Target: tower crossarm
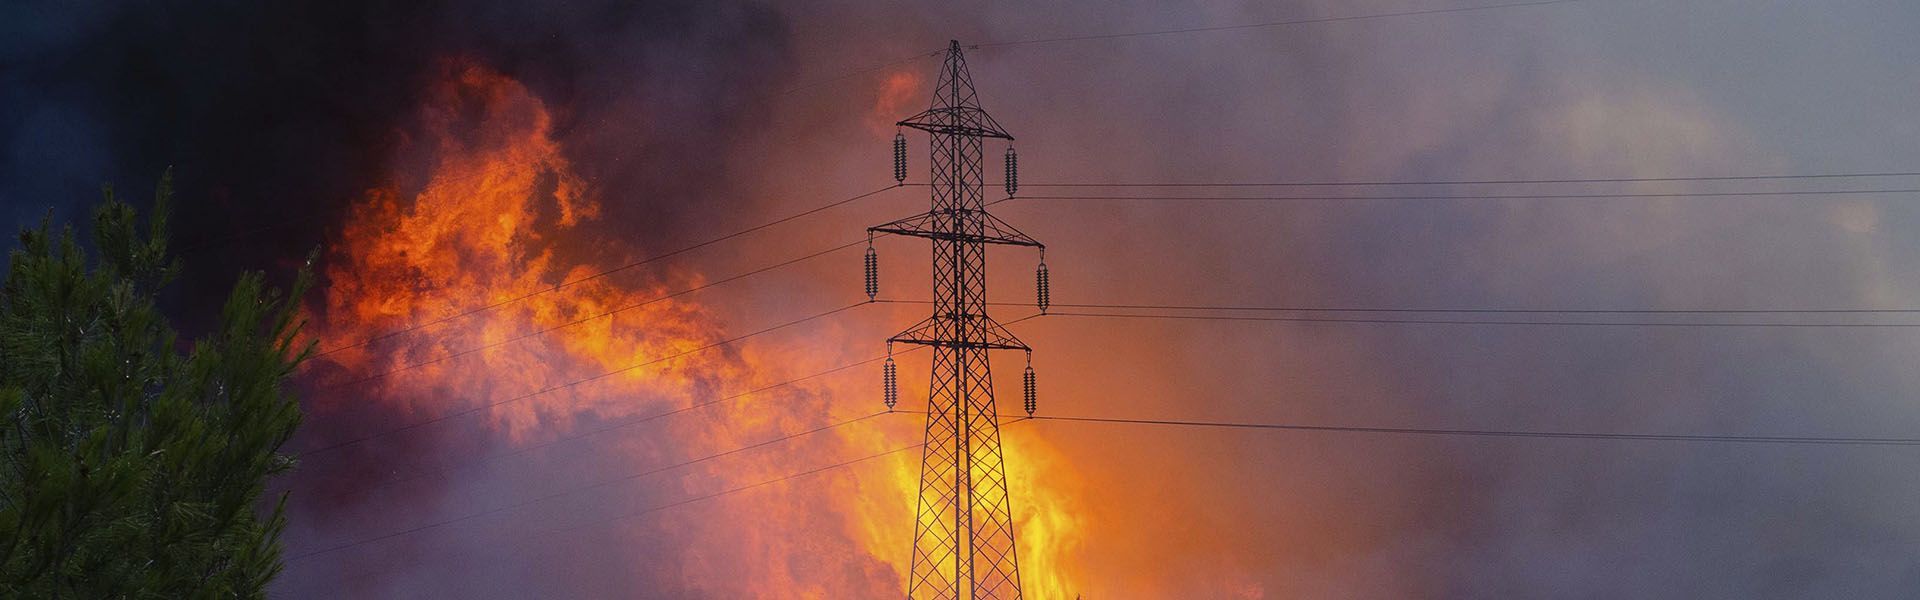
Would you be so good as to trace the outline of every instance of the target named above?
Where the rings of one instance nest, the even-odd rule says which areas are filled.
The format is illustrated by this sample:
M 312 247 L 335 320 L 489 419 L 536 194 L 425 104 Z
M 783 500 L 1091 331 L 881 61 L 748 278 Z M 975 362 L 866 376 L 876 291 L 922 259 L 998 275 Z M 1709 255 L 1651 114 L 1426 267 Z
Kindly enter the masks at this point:
M 924 213 L 885 224 L 869 228 L 868 232 L 881 233 L 948 241 L 1022 246 L 1044 248 L 1044 244 L 1030 237 L 1013 226 L 983 210 L 955 209 Z M 951 226 L 946 225 L 954 220 L 954 213 L 960 213 L 960 218 L 979 223 L 979 233 L 953 231 Z
M 985 314 L 934 315 L 886 340 L 889 342 L 950 348 L 972 348 L 994 350 L 1010 350 L 1031 351 L 1029 347 L 1003 326 Z M 942 333 L 949 331 L 973 331 L 973 339 L 955 339 Z M 955 326 L 964 326 L 975 329 L 955 329 Z
M 980 108 L 971 106 L 933 108 L 896 123 L 897 125 L 926 131 L 933 133 L 974 137 L 1013 140 L 1013 136 L 1005 131 L 990 115 Z

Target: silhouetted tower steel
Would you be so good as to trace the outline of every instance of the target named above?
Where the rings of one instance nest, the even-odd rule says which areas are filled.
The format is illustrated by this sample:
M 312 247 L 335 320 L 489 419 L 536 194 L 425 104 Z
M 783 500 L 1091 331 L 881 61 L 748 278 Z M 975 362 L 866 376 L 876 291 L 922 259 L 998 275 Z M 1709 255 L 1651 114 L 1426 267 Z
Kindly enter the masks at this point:
M 930 109 L 898 122 L 899 126 L 927 131 L 931 138 L 931 209 L 926 213 L 875 227 L 868 231 L 931 239 L 933 250 L 933 315 L 888 340 L 889 349 L 895 343 L 927 345 L 934 349 L 908 599 L 1010 599 L 1022 597 L 1017 555 L 988 356 L 990 350 L 1032 350 L 986 314 L 985 249 L 989 243 L 1041 248 L 1045 246 L 985 211 L 983 200 L 983 139 L 1013 139 L 980 105 L 959 44 L 953 41 L 948 48 Z M 888 407 L 894 399 L 892 363 L 887 363 Z M 1030 375 L 1024 378 L 1029 396 L 1033 387 Z M 1010 151 L 1007 160 L 1011 172 L 1013 159 Z

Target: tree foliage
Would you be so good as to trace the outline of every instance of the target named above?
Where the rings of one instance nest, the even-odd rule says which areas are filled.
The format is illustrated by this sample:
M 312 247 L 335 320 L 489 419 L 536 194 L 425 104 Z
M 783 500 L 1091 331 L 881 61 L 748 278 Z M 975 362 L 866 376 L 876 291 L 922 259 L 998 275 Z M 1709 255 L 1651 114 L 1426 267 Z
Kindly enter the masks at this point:
M 76 242 L 71 227 L 56 231 L 49 223 L 21 232 L 0 299 L 0 476 L 0 597 L 163 598 L 263 597 L 267 583 L 282 567 L 278 538 L 285 523 L 283 494 L 271 509 L 261 506 L 267 478 L 292 467 L 292 459 L 278 452 L 300 422 L 299 406 L 283 386 L 312 347 L 299 341 L 298 299 L 310 283 L 304 271 L 286 296 L 268 287 L 257 272 L 243 275 L 227 297 L 217 328 L 185 349 L 156 307 L 156 294 L 179 269 L 167 252 L 166 220 L 171 181 L 162 177 L 153 212 L 143 229 L 133 207 L 114 199 L 111 188 L 93 216 L 93 257 Z

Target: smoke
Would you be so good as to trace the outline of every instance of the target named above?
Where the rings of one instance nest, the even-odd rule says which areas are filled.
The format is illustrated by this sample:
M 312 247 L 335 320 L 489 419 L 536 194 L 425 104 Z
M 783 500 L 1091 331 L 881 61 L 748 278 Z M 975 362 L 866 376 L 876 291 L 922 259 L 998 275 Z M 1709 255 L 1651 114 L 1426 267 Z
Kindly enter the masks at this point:
M 725 143 L 777 81 L 787 36 L 775 14 L 749 4 L 718 7 L 696 2 L 587 2 L 535 8 L 520 3 L 382 2 L 149 2 L 101 3 L 25 2 L 6 7 L 7 42 L 0 42 L 0 152 L 0 197 L 14 223 L 35 221 L 50 207 L 64 217 L 96 200 L 101 182 L 113 182 L 142 199 L 164 168 L 173 167 L 187 210 L 181 210 L 175 232 L 192 257 L 188 290 L 217 289 L 236 267 L 287 267 L 318 245 L 344 209 L 393 171 L 392 156 L 442 60 L 469 58 L 524 82 L 561 111 L 556 129 L 588 179 L 609 190 L 645 190 L 608 203 L 609 220 L 619 228 L 668 229 L 699 213 L 702 195 L 724 192 Z
M 925 100 L 899 88 L 933 73 L 927 60 L 785 92 L 945 44 L 1363 14 L 1353 3 L 1077 3 L 979 10 L 942 3 L 769 8 L 689 2 L 545 7 L 341 4 L 72 7 L 50 3 L 9 8 L 0 91 L 0 196 L 19 219 L 90 194 L 103 176 L 137 189 L 170 163 L 183 179 L 185 237 L 219 235 L 311 211 L 319 216 L 195 260 L 194 294 L 216 294 L 233 266 L 290 263 L 330 236 L 369 189 L 420 192 L 411 135 L 443 60 L 472 60 L 523 84 L 553 112 L 553 135 L 604 212 L 555 251 L 585 264 L 666 247 L 884 185 L 888 124 Z M 1841 9 L 1701 2 L 1589 3 L 1216 34 L 980 49 L 969 56 L 985 107 L 1017 137 L 1026 181 L 1374 180 L 1908 170 L 1920 151 L 1910 5 L 1862 0 Z M 1022 564 L 1088 597 L 1894 597 L 1920 584 L 1913 456 L 1901 450 L 1563 441 L 1497 441 L 1109 428 L 1033 422 L 1008 428 L 1015 511 L 1051 545 L 1022 548 Z M 1269 206 L 1014 201 L 993 210 L 1048 244 L 1057 302 L 1524 307 L 1908 307 L 1916 304 L 1912 213 L 1886 198 L 1792 200 L 1308 202 Z M 1115 323 L 1048 317 L 1016 327 L 1037 352 L 1042 412 L 1366 425 L 1694 433 L 1904 436 L 1920 430 L 1913 337 L 1899 330 L 1663 330 Z M 886 462 L 740 499 L 679 507 L 671 518 L 598 526 L 605 517 L 860 454 L 913 436 L 910 422 L 896 432 L 722 468 L 361 548 L 291 570 L 279 591 L 289 596 L 384 595 L 762 597 L 891 595 L 911 518 L 897 480 L 918 465 Z M 780 397 L 790 409 L 659 423 L 617 445 L 571 445 L 483 473 L 434 476 L 437 468 L 524 442 L 488 425 L 419 431 L 304 470 L 294 485 L 320 488 L 290 535 L 303 549 L 402 529 L 796 430 L 796 414 L 856 414 L 877 395 L 868 376 Z M 719 358 L 759 382 L 872 356 L 887 333 L 919 318 L 919 307 L 874 306 L 818 331 Z M 925 198 L 893 192 L 790 228 L 765 231 L 733 259 L 645 283 L 658 286 L 846 242 L 865 226 L 920 209 Z M 838 305 L 858 288 L 851 254 L 757 277 L 704 323 L 765 323 L 798 304 Z M 382 402 L 309 420 L 314 439 L 345 439 L 425 416 Z M 923 249 L 882 241 L 883 296 L 914 298 L 924 289 Z M 994 299 L 1024 299 L 1030 258 L 993 255 Z M 914 403 L 926 365 L 902 360 L 903 393 Z M 587 412 L 559 419 L 589 429 L 607 415 Z M 655 408 L 692 391 L 633 398 Z M 406 487 L 371 489 L 380 481 L 418 474 Z M 1486 190 L 1431 186 L 1435 195 Z
M 1227 33 L 983 48 L 968 55 L 984 106 L 1019 139 L 1024 181 L 1399 180 L 1879 171 L 1907 171 L 1920 152 L 1909 98 L 1920 82 L 1899 64 L 1920 50 L 1886 25 L 1915 18 L 1911 5 L 1856 1 L 1843 9 L 1700 2 L 1583 4 Z M 1913 455 L 1898 450 L 1403 439 L 1395 437 L 1109 429 L 1038 423 L 1008 433 L 1055 448 L 1066 467 L 1014 492 L 1017 513 L 1070 489 L 1082 532 L 1066 566 L 1088 597 L 1896 597 L 1915 583 L 1915 551 Z M 1334 306 L 1596 307 L 1913 307 L 1910 215 L 1898 196 L 1738 200 L 1199 203 L 1016 201 L 994 206 L 995 213 L 1049 244 L 1055 301 Z M 1041 412 L 1365 425 L 1645 432 L 1904 435 L 1920 429 L 1911 371 L 1900 366 L 1916 347 L 1901 330 L 1689 330 L 1105 322 L 1052 317 L 1021 324 L 1044 383 Z M 869 64 L 956 37 L 964 43 L 1389 12 L 1402 6 L 1326 2 L 1291 5 L 1201 3 L 1057 4 L 1036 20 L 1023 8 L 964 10 L 925 5 L 811 14 L 795 31 L 842 25 L 869 36 L 800 37 L 802 63 Z M 882 147 L 860 97 L 833 96 L 842 118 L 781 131 L 821 147 Z M 1720 191 L 1758 186 L 1648 186 L 1501 188 L 1435 186 L 1354 192 L 1435 194 Z M 996 299 L 1023 300 L 1031 267 L 1003 254 L 992 257 Z M 882 246 L 889 274 L 915 268 L 917 250 Z M 885 90 L 885 74 L 863 81 L 862 95 Z
M 578 2 L 547 6 L 508 2 L 328 2 L 250 2 L 10 3 L 0 16 L 0 153 L 0 198 L 10 225 L 35 222 L 46 212 L 71 220 L 97 199 L 100 182 L 117 182 L 124 194 L 142 199 L 164 169 L 176 175 L 175 235 L 189 268 L 170 303 L 189 333 L 204 324 L 238 268 L 263 268 L 285 277 L 315 248 L 326 247 L 317 271 L 351 277 L 335 248 L 350 217 L 377 192 L 407 203 L 431 184 L 430 171 L 445 158 L 429 137 L 428 106 L 460 65 L 476 65 L 521 85 L 552 119 L 538 132 L 562 150 L 567 172 L 597 206 L 594 215 L 537 247 L 563 263 L 528 283 L 549 285 L 578 274 L 572 266 L 616 263 L 679 246 L 711 230 L 690 226 L 736 210 L 729 148 L 772 93 L 786 85 L 787 33 L 780 17 L 756 3 Z M 530 424 L 482 423 L 430 428 L 310 461 L 277 488 L 295 489 L 289 547 L 294 554 L 523 499 L 528 492 L 618 471 L 640 457 L 666 462 L 705 448 L 692 443 L 715 433 L 657 428 L 626 447 L 526 471 L 423 477 L 395 486 L 393 479 L 433 473 L 478 454 L 508 450 Z M 309 419 L 293 446 L 306 449 L 387 429 L 459 407 L 451 389 L 416 393 L 425 405 L 360 390 L 337 391 L 330 385 L 364 374 L 335 359 L 315 361 L 303 382 Z M 442 588 L 462 571 L 419 564 L 438 547 L 402 540 L 378 579 L 356 562 L 290 572 L 277 593 L 320 597 L 342 588 L 374 594 L 406 590 L 421 568 Z M 493 594 L 539 596 L 555 590 L 668 589 L 684 561 L 670 539 L 637 565 L 603 565 L 603 573 L 637 579 L 586 578 L 588 588 L 568 588 L 570 579 L 525 572 L 487 581 Z M 710 340 L 725 329 L 693 308 L 663 305 L 624 316 L 648 336 Z M 607 411 L 552 408 L 535 418 L 561 430 L 609 422 Z M 488 119 L 489 101 L 450 102 L 478 113 L 441 116 L 458 123 L 454 135 L 478 134 L 471 124 Z M 655 392 L 626 399 L 635 407 L 654 408 L 682 399 L 674 393 Z M 720 391 L 714 371 L 683 384 L 690 396 Z M 699 278 L 692 273 L 631 284 L 646 293 Z M 315 328 L 345 319 L 315 302 Z M 701 324 L 694 334 L 667 328 L 669 316 Z M 714 365 L 742 364 L 751 357 L 721 350 Z M 591 371 L 577 365 L 548 374 L 556 381 Z M 762 435 L 765 424 L 721 437 Z M 551 202 L 555 190 L 547 187 L 528 192 Z M 323 293 L 345 282 L 322 279 Z M 448 335 L 470 345 L 486 339 Z M 568 357 L 536 354 L 563 365 Z

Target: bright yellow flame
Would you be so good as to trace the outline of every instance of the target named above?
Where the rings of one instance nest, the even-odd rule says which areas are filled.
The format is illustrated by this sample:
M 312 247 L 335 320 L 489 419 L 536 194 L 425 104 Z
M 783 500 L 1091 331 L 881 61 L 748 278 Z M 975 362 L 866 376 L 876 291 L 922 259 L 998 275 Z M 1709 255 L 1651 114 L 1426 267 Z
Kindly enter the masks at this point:
M 394 338 L 328 355 L 327 361 L 360 375 L 407 369 L 322 402 L 387 402 L 408 414 L 431 416 L 497 402 L 711 344 L 726 337 L 716 315 L 688 299 L 658 300 L 672 289 L 699 285 L 698 275 L 650 269 L 553 288 L 591 276 L 608 266 L 573 258 L 588 245 L 563 243 L 584 236 L 602 212 L 556 139 L 547 107 L 520 82 L 471 62 L 450 62 L 444 80 L 433 89 L 405 154 L 424 166 L 423 182 L 410 188 L 398 181 L 371 191 L 353 207 L 332 249 L 324 314 L 314 318 L 324 346 L 335 346 L 499 303 L 505 305 Z M 689 523 L 681 573 L 689 583 L 722 596 L 837 598 L 867 595 L 871 589 L 906 588 L 921 456 L 916 448 L 862 466 L 852 475 L 822 483 L 796 483 L 729 498 L 728 508 L 752 517 Z M 701 353 L 488 409 L 492 425 L 515 444 L 551 438 L 585 419 L 651 414 L 782 380 L 810 349 L 749 346 Z M 1006 453 L 1024 584 L 1029 598 L 1070 598 L 1078 587 L 1070 568 L 1082 538 L 1081 499 L 1071 468 L 1037 438 L 1012 436 Z M 666 426 L 672 447 L 690 457 L 727 450 L 818 425 L 826 404 L 762 397 L 750 408 L 720 405 L 713 416 L 678 416 Z M 863 456 L 914 443 L 882 427 L 854 426 L 792 443 L 792 453 L 740 457 L 714 469 L 736 484 L 775 479 L 823 462 Z M 771 529 L 773 523 L 832 528 L 878 569 L 832 573 L 791 566 L 842 549 L 822 548 L 818 532 Z M 920 84 L 916 75 L 888 77 L 875 110 L 898 113 Z M 606 451 L 631 453 L 634 473 L 660 467 L 659 453 L 607 439 Z M 413 365 L 550 329 L 554 331 L 497 348 L 419 367 Z M 866 406 L 868 395 L 846 393 L 834 404 Z M 683 482 L 689 494 L 708 493 L 714 486 Z M 818 493 L 828 508 L 792 499 Z M 584 320 L 615 309 L 635 306 L 613 317 Z M 600 263 L 632 260 L 616 250 Z

